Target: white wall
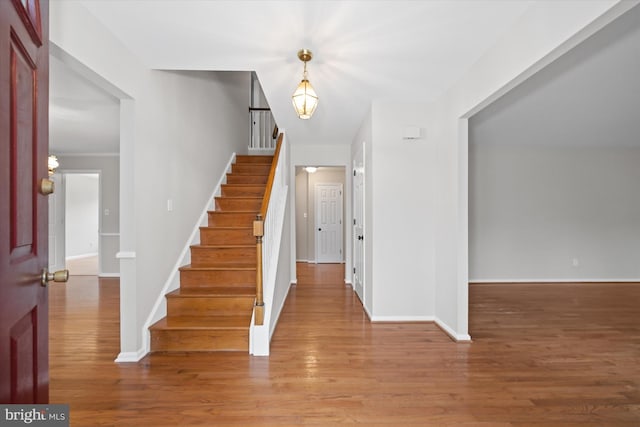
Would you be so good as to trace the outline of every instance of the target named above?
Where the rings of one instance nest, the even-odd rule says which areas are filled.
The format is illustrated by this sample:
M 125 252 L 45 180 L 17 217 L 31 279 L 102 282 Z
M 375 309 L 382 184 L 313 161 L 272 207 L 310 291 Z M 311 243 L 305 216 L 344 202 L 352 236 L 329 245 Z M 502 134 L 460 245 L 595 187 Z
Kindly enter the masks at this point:
M 434 262 L 435 184 L 435 142 L 429 138 L 426 119 L 428 110 L 426 105 L 375 101 L 372 108 L 372 141 L 370 149 L 372 161 L 365 166 L 366 174 L 372 173 L 372 185 L 366 188 L 367 200 L 372 199 L 371 210 L 367 212 L 366 221 L 376 233 L 365 237 L 372 249 L 372 259 L 367 259 L 366 264 L 372 266 L 372 274 L 367 276 L 373 292 L 372 320 L 433 320 L 434 310 L 435 269 Z M 403 140 L 404 130 L 409 126 L 421 128 L 422 137 L 414 140 Z
M 98 253 L 99 215 L 99 174 L 66 174 L 65 181 L 65 220 L 66 224 L 65 251 L 66 258 L 70 258 L 94 255 Z
M 74 2 L 54 2 L 51 6 L 51 41 L 129 98 L 121 101 L 121 209 L 123 213 L 121 217 L 121 352 L 119 360 L 135 360 L 143 355 L 148 343 L 142 341 L 145 322 L 178 257 L 233 152 L 246 153 L 248 142 L 247 109 L 250 99 L 250 72 L 190 72 L 149 70 L 134 56 L 81 5 Z M 166 210 L 170 199 L 173 205 L 173 211 Z
M 640 179 L 640 96 L 640 8 L 635 8 L 474 116 L 469 123 L 469 200 L 470 280 L 475 281 L 640 280 L 640 193 L 636 190 Z
M 98 214 L 99 218 L 99 229 L 101 245 L 100 250 L 100 274 L 108 276 L 119 276 L 119 263 L 116 257 L 119 247 L 120 235 L 120 206 L 119 197 L 120 193 L 119 182 L 120 178 L 119 157 L 115 155 L 59 155 L 60 169 L 66 172 L 81 171 L 100 171 L 100 202 L 101 210 Z
M 640 275 L 640 194 L 637 190 L 640 179 L 640 148 L 619 147 L 603 148 L 595 147 L 485 146 L 477 145 L 470 150 L 470 281 L 476 281 L 639 280 Z

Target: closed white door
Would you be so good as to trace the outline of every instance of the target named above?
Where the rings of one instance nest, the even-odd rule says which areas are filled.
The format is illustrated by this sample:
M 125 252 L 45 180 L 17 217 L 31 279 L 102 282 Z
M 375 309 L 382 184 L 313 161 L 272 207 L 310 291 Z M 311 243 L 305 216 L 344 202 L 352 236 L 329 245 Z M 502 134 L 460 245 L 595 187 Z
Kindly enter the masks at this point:
M 356 293 L 364 304 L 364 173 L 363 152 L 361 148 L 357 154 L 354 161 L 353 178 L 354 210 L 353 232 L 354 240 L 353 246 L 354 248 L 354 257 L 353 280 Z
M 343 212 L 342 191 L 342 184 L 315 184 L 315 201 L 316 211 L 315 220 L 316 230 L 315 234 L 316 246 L 316 263 L 338 263 L 343 261 L 343 255 L 342 251 L 343 231 L 342 216 Z

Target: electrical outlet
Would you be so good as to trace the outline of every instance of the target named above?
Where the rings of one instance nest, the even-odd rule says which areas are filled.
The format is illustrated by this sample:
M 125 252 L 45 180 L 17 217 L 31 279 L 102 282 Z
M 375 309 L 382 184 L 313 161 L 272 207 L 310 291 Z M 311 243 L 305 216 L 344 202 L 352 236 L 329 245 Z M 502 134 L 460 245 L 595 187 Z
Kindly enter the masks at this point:
M 573 267 L 577 267 L 581 264 L 580 263 L 578 258 L 573 258 L 572 261 L 572 265 Z

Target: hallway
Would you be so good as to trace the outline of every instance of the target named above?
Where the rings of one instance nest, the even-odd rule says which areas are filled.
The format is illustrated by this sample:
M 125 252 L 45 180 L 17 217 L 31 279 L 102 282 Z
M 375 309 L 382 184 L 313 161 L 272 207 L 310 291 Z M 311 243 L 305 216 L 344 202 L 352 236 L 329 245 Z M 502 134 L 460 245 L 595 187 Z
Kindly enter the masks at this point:
M 640 422 L 640 332 L 637 324 L 640 287 L 636 284 L 585 285 L 584 291 L 576 292 L 576 285 L 554 285 L 553 300 L 541 308 L 542 295 L 526 285 L 471 285 L 472 332 L 477 338 L 473 344 L 456 344 L 431 323 L 370 323 L 352 289 L 342 282 L 344 266 L 340 264 L 298 264 L 298 285 L 292 287 L 273 339 L 270 358 L 253 357 L 240 353 L 149 355 L 137 364 L 113 364 L 118 352 L 118 280 L 72 277 L 67 285 L 51 285 L 51 403 L 70 403 L 72 426 L 133 425 L 177 426 L 192 425 L 212 426 L 299 425 L 451 425 L 520 426 L 529 425 L 634 426 Z

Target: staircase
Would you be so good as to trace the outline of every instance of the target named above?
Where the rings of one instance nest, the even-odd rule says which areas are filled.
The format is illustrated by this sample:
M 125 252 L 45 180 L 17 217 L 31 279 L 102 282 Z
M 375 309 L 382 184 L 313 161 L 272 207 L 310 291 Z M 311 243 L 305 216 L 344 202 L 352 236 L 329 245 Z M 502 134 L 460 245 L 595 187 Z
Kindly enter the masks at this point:
M 221 196 L 215 198 L 215 211 L 208 212 L 208 226 L 200 228 L 200 244 L 191 246 L 191 264 L 180 268 L 180 288 L 167 294 L 167 316 L 150 327 L 152 352 L 231 351 L 249 351 L 249 329 L 256 293 L 256 242 L 253 233 L 253 223 L 261 206 L 273 156 L 253 156 L 237 156 L 231 172 L 221 190 Z

